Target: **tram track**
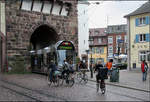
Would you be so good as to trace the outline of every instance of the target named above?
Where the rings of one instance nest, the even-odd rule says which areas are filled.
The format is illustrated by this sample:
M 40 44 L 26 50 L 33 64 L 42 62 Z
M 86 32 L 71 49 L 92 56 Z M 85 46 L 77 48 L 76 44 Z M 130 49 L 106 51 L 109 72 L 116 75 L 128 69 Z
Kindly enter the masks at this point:
M 50 100 L 51 97 L 52 100 L 61 101 L 65 101 L 68 102 L 66 101 L 68 100 L 61 97 L 57 97 L 59 96 L 47 94 L 41 91 L 32 89 L 30 88 L 24 87 L 26 86 L 19 85 L 15 83 L 9 82 L 4 80 L 0 80 L 0 81 L 4 83 L 0 86 L 1 87 L 7 89 L 14 92 L 18 94 L 29 98 L 36 101 L 41 101 L 42 98 L 49 100 Z
M 6 87 L 2 85 L 0 87 L 5 88 L 3 89 L 7 89 L 18 94 L 19 95 L 24 96 L 31 99 L 37 101 L 41 101 L 36 99 L 36 98 L 30 96 L 23 93 L 10 88 Z
M 132 99 L 137 99 L 141 101 L 147 101 L 141 98 L 135 97 L 135 96 L 130 96 L 131 95 L 121 94 L 122 93 L 114 92 L 114 91 L 107 90 L 108 93 L 113 93 L 113 94 L 119 95 L 119 96 L 125 96 L 125 97 L 132 98 Z M 96 92 L 96 87 L 94 87 L 90 85 L 87 85 L 87 84 L 85 86 L 89 87 L 89 88 L 95 89 Z M 136 90 L 136 91 L 139 91 L 139 90 Z M 95 86 L 96 86 L 96 83 Z M 94 82 L 93 82 L 94 83 Z M 88 84 L 89 84 L 89 83 Z

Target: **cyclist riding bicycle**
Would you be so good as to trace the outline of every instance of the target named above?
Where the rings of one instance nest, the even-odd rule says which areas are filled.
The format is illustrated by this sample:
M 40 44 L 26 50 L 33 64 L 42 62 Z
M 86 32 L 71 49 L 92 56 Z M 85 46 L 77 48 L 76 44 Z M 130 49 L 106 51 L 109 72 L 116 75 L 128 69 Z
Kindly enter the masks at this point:
M 99 83 L 101 88 L 105 88 L 105 79 L 107 79 L 107 75 L 108 69 L 103 67 L 103 64 L 102 66 L 101 61 L 98 61 L 98 65 L 97 63 L 95 67 L 94 74 L 97 70 L 98 74 L 97 72 L 96 78 L 97 86 Z M 100 79 L 100 84 L 99 82 Z
M 68 75 L 69 75 L 69 65 L 67 61 L 65 59 L 64 61 L 62 74 L 63 77 L 65 73 Z

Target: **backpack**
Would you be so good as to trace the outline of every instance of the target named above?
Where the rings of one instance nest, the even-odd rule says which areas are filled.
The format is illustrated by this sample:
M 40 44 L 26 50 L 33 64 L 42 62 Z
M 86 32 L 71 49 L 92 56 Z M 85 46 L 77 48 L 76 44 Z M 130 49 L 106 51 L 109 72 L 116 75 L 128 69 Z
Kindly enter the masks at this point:
M 63 68 L 65 70 L 69 69 L 68 68 L 68 65 L 64 63 Z
M 144 71 L 147 72 L 148 68 L 148 66 L 146 65 L 144 65 Z

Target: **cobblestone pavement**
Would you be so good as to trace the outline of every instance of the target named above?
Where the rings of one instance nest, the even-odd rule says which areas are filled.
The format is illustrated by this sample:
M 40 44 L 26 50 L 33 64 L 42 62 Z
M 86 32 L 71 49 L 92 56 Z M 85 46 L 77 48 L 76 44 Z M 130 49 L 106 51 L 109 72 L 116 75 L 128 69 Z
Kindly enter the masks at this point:
M 135 90 L 127 89 L 119 87 L 108 85 L 107 86 L 106 94 L 104 95 L 103 95 L 99 92 L 100 93 L 96 93 L 96 83 L 94 82 L 89 81 L 86 85 L 82 85 L 77 83 L 72 87 L 68 87 L 65 85 L 58 87 L 53 86 L 49 87 L 47 83 L 46 76 L 42 75 L 35 74 L 15 75 L 9 75 L 3 74 L 5 75 L 0 75 L 0 79 L 2 79 L 0 82 L 0 90 L 2 94 L 0 94 L 0 101 L 4 100 L 9 101 L 9 100 L 14 101 L 26 101 L 31 100 L 35 101 L 39 100 L 44 101 L 125 101 L 146 101 L 150 100 L 149 97 L 149 93 Z M 7 89 L 8 88 L 10 88 L 15 90 L 24 94 L 23 96 L 21 93 L 21 95 L 11 90 Z M 3 88 L 6 87 L 8 87 L 7 88 Z
M 106 79 L 106 83 L 113 85 L 124 86 L 122 87 L 127 87 L 139 90 L 148 91 L 150 92 L 150 71 L 148 72 L 147 79 L 144 83 L 142 80 L 142 75 L 141 70 L 135 70 L 131 71 L 125 70 L 120 70 L 119 73 L 119 82 L 110 82 L 109 78 L 107 81 Z M 94 80 L 94 81 L 96 80 L 95 75 L 97 74 L 93 74 L 93 78 L 91 78 L 90 73 L 91 72 L 87 72 L 89 80 Z

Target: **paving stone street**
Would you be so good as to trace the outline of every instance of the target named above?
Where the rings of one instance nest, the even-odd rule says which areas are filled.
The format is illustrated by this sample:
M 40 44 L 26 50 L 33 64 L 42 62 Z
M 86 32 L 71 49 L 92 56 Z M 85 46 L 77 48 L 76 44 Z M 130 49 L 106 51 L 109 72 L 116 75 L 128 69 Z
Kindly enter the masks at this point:
M 106 82 L 106 92 L 103 96 L 100 91 L 97 94 L 96 89 L 96 83 L 89 78 L 89 80 L 87 84 L 85 86 L 77 82 L 77 80 L 73 87 L 68 87 L 67 85 L 63 85 L 58 87 L 54 86 L 50 86 L 50 88 L 47 83 L 46 77 L 45 75 L 33 74 L 15 74 L 10 75 L 6 74 L 1 74 L 0 77 L 1 81 L 0 82 L 0 90 L 1 92 L 0 97 L 0 101 L 47 101 L 150 101 L 150 97 L 149 96 L 150 92 L 121 87 L 122 85 L 121 86 L 122 81 L 118 82 L 118 87 L 116 83 L 112 83 L 112 84 L 109 82 L 109 78 Z M 144 85 L 141 80 L 140 82 L 133 82 L 137 85 L 141 83 L 143 85 Z M 120 73 L 125 74 L 126 71 L 120 71 Z M 130 82 L 126 83 L 126 86 L 128 83 L 128 85 L 132 83 Z M 147 83 L 149 85 L 148 79 L 145 83 Z M 90 74 L 89 71 L 87 74 L 91 75 Z M 132 85 L 131 85 L 127 87 L 132 87 Z M 120 75 L 120 79 L 122 78 Z M 123 79 L 125 80 L 127 77 Z M 113 84 L 116 84 L 116 86 L 114 85 Z M 149 75 L 148 78 L 149 80 Z M 119 85 L 120 83 L 120 87 Z

